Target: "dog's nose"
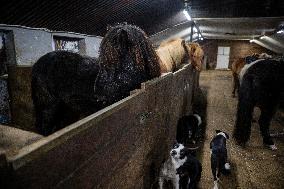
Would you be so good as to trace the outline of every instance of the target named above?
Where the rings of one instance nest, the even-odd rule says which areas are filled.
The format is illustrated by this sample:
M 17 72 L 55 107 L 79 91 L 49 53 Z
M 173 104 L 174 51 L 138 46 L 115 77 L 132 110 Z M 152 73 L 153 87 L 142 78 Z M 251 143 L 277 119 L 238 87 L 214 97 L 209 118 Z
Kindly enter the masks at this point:
M 171 155 L 173 156 L 177 154 L 178 153 L 174 150 L 172 150 Z

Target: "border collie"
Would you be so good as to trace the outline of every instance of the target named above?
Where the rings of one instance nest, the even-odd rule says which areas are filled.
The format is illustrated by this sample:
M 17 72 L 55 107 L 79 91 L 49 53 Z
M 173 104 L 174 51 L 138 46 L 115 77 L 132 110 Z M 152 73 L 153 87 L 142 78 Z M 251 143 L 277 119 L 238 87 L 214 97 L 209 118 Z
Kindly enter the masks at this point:
M 183 144 L 180 144 L 176 143 L 170 153 L 170 159 L 167 160 L 162 167 L 159 179 L 159 185 L 160 189 L 163 189 L 165 181 L 170 181 L 175 189 L 195 189 L 200 179 L 201 175 L 202 167 L 200 163 L 196 158 L 191 155 L 191 149 L 185 148 Z
M 210 143 L 211 155 L 211 167 L 214 180 L 214 189 L 218 189 L 218 182 L 219 178 L 221 175 L 221 173 L 225 175 L 229 174 L 230 172 L 230 165 L 228 162 L 227 151 L 226 144 L 226 140 L 229 139 L 229 135 L 225 132 L 218 130 L 216 130 L 216 136 L 214 137 Z
M 184 145 L 189 141 L 193 143 L 195 143 L 195 136 L 198 130 L 198 128 L 201 124 L 202 123 L 201 118 L 198 114 L 192 114 L 194 115 L 185 116 L 181 117 L 178 122 L 176 139 L 178 143 L 184 144 Z

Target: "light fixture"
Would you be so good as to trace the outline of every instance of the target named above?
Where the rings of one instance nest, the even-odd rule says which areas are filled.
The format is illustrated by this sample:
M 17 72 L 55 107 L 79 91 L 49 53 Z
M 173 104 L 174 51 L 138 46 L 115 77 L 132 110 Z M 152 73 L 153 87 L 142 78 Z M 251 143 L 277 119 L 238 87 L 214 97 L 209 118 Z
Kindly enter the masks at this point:
M 254 42 L 254 39 L 253 39 L 248 42 L 252 43 Z
M 264 35 L 259 38 L 262 39 L 263 39 L 267 36 Z
M 191 21 L 192 20 L 190 15 L 189 14 L 187 10 L 183 10 L 183 13 L 187 19 L 187 20 Z
M 278 34 L 284 33 L 284 30 L 281 30 L 277 31 L 277 35 Z

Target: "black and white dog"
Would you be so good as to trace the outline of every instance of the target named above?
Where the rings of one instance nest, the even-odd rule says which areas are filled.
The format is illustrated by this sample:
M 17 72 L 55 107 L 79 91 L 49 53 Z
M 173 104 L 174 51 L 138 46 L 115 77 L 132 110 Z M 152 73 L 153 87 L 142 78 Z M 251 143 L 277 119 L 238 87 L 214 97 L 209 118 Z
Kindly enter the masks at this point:
M 194 189 L 196 188 L 201 176 L 202 167 L 200 163 L 195 157 L 191 155 L 191 149 L 185 148 L 183 144 L 180 144 L 176 143 L 170 153 L 170 157 L 164 164 L 161 170 L 159 181 L 159 185 L 160 189 L 164 189 L 164 185 L 165 181 L 171 181 L 173 188 L 178 189 Z
M 177 129 L 177 133 L 176 138 L 177 142 L 185 145 L 188 141 L 195 143 L 195 139 L 198 128 L 201 124 L 202 123 L 201 118 L 198 114 L 192 114 L 194 115 L 185 116 L 181 117 L 178 122 Z
M 230 173 L 230 165 L 228 162 L 227 150 L 226 145 L 226 140 L 229 139 L 229 135 L 225 132 L 218 130 L 216 130 L 216 135 L 212 140 L 210 143 L 211 155 L 211 167 L 214 180 L 214 189 L 218 189 L 218 181 L 221 174 L 221 173 L 225 175 Z

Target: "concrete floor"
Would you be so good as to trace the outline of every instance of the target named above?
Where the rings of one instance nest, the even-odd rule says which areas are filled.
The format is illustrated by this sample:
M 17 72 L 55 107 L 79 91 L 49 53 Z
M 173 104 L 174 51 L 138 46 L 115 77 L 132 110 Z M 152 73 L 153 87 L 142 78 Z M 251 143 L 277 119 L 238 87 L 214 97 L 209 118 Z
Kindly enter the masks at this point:
M 278 149 L 277 151 L 272 151 L 266 148 L 262 144 L 262 137 L 261 139 L 259 128 L 257 123 L 253 123 L 252 130 L 252 134 L 250 140 L 245 148 L 236 145 L 233 140 L 229 140 L 227 145 L 229 160 L 231 164 L 232 174 L 228 176 L 221 176 L 220 188 L 227 189 L 280 189 L 284 188 L 284 136 L 279 136 L 274 138 Z M 210 165 L 210 155 L 209 144 L 215 133 L 216 128 L 217 129 L 223 130 L 229 133 L 231 138 L 234 125 L 237 105 L 237 99 L 231 97 L 232 85 L 231 71 L 203 71 L 200 76 L 200 81 L 201 95 L 204 99 L 202 103 L 207 105 L 200 108 L 204 111 L 202 114 L 205 118 L 204 134 L 202 144 L 203 146 L 200 154 L 200 158 L 203 168 L 202 177 L 199 186 L 202 189 L 213 189 L 213 182 Z M 284 126 L 284 113 L 279 110 L 273 120 L 270 128 L 272 133 L 278 132 L 283 132 Z M 258 119 L 259 113 L 256 108 L 254 115 L 256 119 Z

